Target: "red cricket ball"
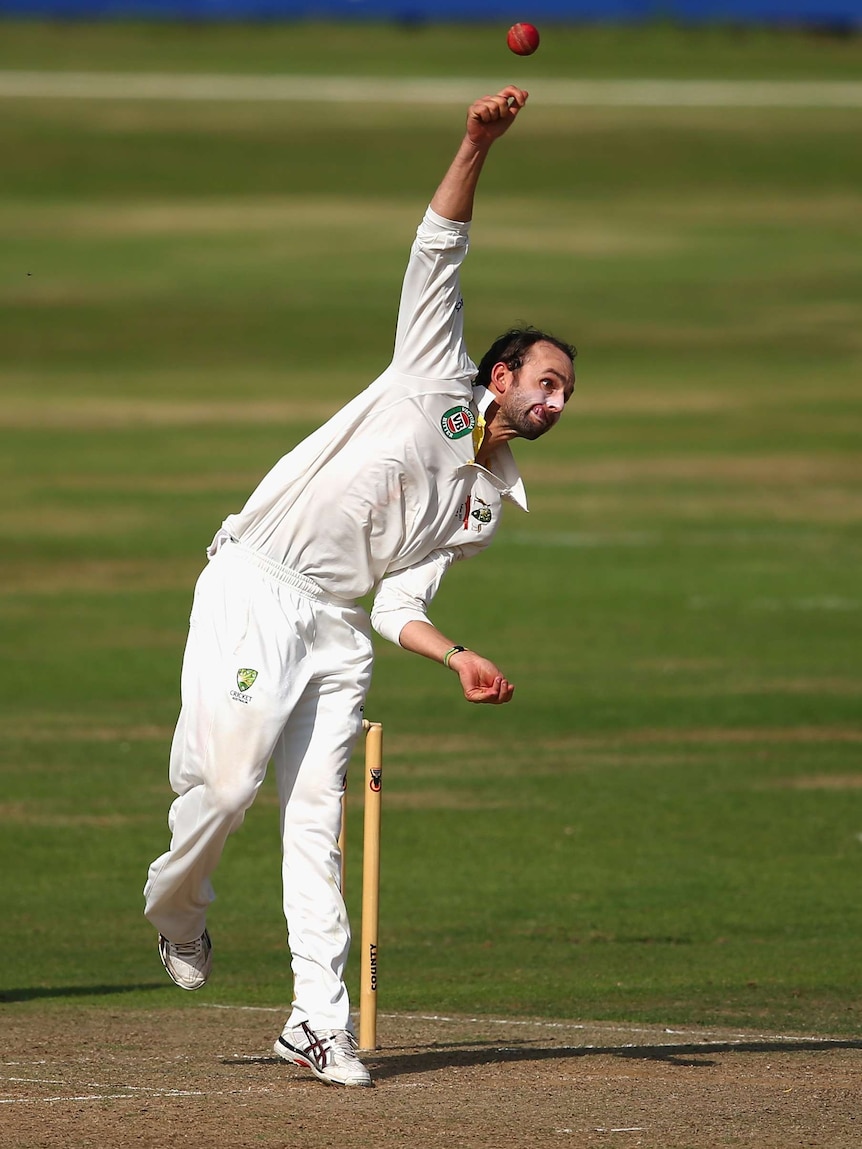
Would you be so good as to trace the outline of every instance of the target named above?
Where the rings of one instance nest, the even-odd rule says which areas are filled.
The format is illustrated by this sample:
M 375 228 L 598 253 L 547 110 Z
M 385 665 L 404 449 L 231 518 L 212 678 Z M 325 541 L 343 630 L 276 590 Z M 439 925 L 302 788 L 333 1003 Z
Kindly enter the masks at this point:
M 513 53 L 523 56 L 530 55 L 535 52 L 539 45 L 540 39 L 539 33 L 535 26 L 529 23 L 516 23 L 509 30 L 507 34 L 507 45 Z

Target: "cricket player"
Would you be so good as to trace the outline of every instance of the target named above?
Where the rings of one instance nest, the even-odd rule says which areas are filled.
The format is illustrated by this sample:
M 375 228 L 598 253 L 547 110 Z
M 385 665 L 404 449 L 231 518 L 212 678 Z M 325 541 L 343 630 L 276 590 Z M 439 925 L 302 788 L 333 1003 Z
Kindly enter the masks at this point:
M 344 979 L 351 933 L 340 889 L 341 796 L 347 764 L 360 729 L 373 661 L 369 622 L 380 635 L 455 672 L 468 702 L 503 705 L 512 699 L 514 686 L 494 662 L 445 635 L 428 620 L 427 608 L 451 562 L 477 554 L 494 539 L 504 498 L 526 509 L 524 488 L 508 444 L 514 438 L 537 439 L 556 425 L 574 388 L 574 347 L 532 328 L 509 331 L 495 342 L 476 369 L 464 346 L 459 270 L 466 253 L 475 190 L 489 150 L 523 112 L 528 93 L 510 85 L 470 105 L 464 138 L 418 229 L 403 283 L 392 362 L 370 386 L 273 466 L 239 513 L 228 516 L 213 541 L 196 587 L 182 672 L 180 713 L 171 749 L 170 783 L 177 796 L 169 812 L 170 849 L 151 864 L 144 892 L 146 917 L 159 932 L 159 952 L 168 975 L 184 990 L 200 989 L 210 973 L 213 952 L 205 918 L 214 894 L 210 880 L 230 834 L 239 827 L 273 761 L 280 796 L 283 849 L 283 900 L 294 983 L 292 1010 L 275 1045 L 276 1054 L 330 1084 L 369 1086 L 371 1077 L 357 1055 Z M 356 600 L 375 590 L 371 619 Z

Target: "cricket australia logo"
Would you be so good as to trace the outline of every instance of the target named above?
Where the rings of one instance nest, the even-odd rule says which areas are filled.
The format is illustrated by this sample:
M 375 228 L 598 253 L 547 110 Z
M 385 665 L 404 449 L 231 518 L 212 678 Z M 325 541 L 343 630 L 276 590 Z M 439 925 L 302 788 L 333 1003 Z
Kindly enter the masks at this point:
M 492 512 L 487 506 L 483 506 L 472 511 L 471 516 L 482 524 L 486 524 L 492 522 Z
M 258 671 L 250 668 L 242 668 L 237 671 L 236 680 L 238 690 L 233 690 L 230 692 L 232 698 L 245 704 L 250 702 L 251 698 L 247 693 L 258 677 Z
M 446 437 L 452 440 L 459 439 L 471 433 L 476 423 L 475 417 L 469 407 L 460 405 L 446 410 L 441 419 L 441 427 Z

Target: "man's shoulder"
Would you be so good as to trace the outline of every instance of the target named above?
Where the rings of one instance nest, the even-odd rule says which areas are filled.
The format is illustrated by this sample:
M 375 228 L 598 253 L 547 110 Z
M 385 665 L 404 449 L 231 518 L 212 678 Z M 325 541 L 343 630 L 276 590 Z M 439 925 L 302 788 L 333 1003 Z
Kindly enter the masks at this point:
M 469 406 L 473 397 L 473 380 L 476 370 L 475 364 L 466 359 L 463 372 L 442 376 L 409 374 L 392 365 L 371 385 L 376 389 L 378 401 L 388 404 L 412 404 L 424 409 L 437 407 L 442 402 L 461 402 Z

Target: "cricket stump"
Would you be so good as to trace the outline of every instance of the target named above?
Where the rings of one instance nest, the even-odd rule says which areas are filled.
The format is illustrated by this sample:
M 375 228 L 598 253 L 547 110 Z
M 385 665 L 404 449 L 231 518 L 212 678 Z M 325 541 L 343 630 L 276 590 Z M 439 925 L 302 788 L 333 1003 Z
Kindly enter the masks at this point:
M 360 987 L 359 1047 L 363 1050 L 376 1050 L 377 1044 L 378 943 L 382 774 L 382 724 L 366 721 L 362 723 L 366 734 L 365 757 L 362 901 Z

